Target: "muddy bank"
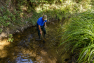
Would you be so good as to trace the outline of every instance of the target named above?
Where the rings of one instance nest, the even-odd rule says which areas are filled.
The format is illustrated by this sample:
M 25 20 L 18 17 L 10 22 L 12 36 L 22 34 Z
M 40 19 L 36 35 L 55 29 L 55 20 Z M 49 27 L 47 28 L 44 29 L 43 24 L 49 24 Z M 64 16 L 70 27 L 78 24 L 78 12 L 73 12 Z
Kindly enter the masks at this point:
M 3 33 L 0 33 L 0 39 L 6 38 L 10 35 L 8 34 L 13 34 L 21 32 L 23 32 L 26 28 L 31 27 L 33 26 L 31 24 L 27 24 L 21 27 L 19 26 L 8 27 L 4 28 L 5 29 L 1 32 Z

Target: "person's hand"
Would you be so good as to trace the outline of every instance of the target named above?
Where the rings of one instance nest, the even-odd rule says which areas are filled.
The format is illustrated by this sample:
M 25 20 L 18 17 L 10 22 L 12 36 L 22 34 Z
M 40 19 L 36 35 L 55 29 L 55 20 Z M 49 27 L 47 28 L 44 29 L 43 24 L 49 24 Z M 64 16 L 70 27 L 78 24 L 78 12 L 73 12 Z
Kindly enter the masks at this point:
M 45 28 L 47 27 L 46 25 Z
M 41 36 L 42 35 L 42 31 L 40 31 Z

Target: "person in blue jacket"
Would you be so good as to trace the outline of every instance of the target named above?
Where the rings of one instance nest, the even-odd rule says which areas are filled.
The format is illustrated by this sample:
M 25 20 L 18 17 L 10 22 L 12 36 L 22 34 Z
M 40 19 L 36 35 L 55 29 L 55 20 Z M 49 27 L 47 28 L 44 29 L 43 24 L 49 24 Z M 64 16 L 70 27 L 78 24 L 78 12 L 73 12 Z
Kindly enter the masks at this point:
M 44 36 L 45 39 L 46 29 L 44 28 L 48 27 L 46 25 L 47 19 L 47 15 L 43 15 L 43 17 L 40 17 L 37 22 L 37 27 L 39 39 L 41 39 L 42 32 L 43 30 Z

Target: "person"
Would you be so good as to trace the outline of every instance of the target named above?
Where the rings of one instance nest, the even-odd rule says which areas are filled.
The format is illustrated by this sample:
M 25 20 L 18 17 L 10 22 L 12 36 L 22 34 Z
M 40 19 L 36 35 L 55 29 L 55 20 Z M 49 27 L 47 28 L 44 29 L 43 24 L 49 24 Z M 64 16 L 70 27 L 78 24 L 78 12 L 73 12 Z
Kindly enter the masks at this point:
M 38 32 L 39 40 L 41 40 L 42 30 L 44 34 L 45 35 L 43 35 L 45 39 L 46 31 L 45 27 L 46 29 L 47 25 L 46 27 L 47 18 L 47 15 L 43 15 L 43 17 L 40 17 L 37 22 L 37 28 Z

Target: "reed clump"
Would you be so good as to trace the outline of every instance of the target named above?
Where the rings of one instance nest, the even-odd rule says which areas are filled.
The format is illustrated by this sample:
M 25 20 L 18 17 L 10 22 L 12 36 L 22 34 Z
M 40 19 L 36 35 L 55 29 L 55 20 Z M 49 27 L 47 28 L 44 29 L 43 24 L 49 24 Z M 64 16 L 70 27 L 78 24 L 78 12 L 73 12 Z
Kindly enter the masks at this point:
M 84 62 L 88 63 L 93 62 L 94 62 L 94 17 L 93 19 L 94 13 L 91 11 L 88 11 L 78 14 L 75 15 L 70 18 L 68 22 L 64 25 L 63 26 L 63 31 L 64 31 L 62 35 L 62 40 L 60 41 L 62 41 L 60 45 L 67 43 L 65 44 L 67 44 L 66 47 L 66 51 L 71 50 L 72 54 L 73 53 L 76 51 L 78 54 L 78 58 L 79 56 L 78 61 L 79 63 Z

